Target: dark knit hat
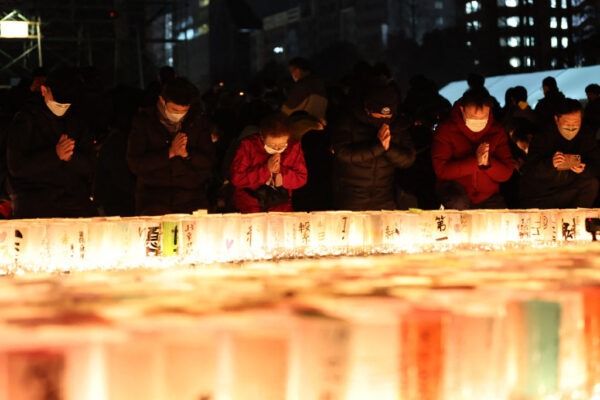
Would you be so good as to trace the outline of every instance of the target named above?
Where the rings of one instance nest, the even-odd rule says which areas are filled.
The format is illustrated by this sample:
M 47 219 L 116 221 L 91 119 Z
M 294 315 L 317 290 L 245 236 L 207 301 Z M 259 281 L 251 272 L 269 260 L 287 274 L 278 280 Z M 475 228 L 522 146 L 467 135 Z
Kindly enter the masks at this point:
M 80 86 L 81 83 L 75 70 L 68 68 L 60 68 L 49 73 L 44 86 L 50 88 L 54 101 L 63 104 L 67 103 L 71 104 L 76 102 L 79 96 Z
M 390 86 L 378 86 L 370 90 L 365 98 L 364 103 L 365 108 L 370 112 L 386 115 L 395 115 L 397 111 L 398 101 L 398 95 L 396 90 Z

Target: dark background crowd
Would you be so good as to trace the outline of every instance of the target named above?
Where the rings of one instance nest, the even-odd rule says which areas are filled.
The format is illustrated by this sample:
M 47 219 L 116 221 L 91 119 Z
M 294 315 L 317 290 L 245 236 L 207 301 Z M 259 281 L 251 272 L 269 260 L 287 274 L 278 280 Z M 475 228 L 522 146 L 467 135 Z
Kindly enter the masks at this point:
M 386 64 L 356 63 L 351 74 L 326 83 L 303 57 L 289 61 L 289 79 L 279 82 L 268 76 L 257 77 L 244 88 L 230 88 L 218 82 L 203 93 L 169 67 L 163 67 L 155 80 L 142 90 L 127 86 L 106 87 L 95 68 L 35 70 L 32 80 L 24 80 L 16 87 L 0 93 L 0 212 L 7 218 L 67 217 L 155 215 L 207 209 L 211 212 L 230 212 L 409 209 L 468 208 L 548 208 L 591 207 L 597 202 L 600 159 L 596 138 L 600 129 L 600 86 L 591 83 L 586 89 L 587 105 L 565 97 L 552 77 L 540 82 L 545 96 L 536 106 L 527 104 L 527 91 L 522 85 L 507 90 L 504 108 L 487 92 L 483 75 L 468 74 L 469 90 L 453 105 L 439 94 L 436 84 L 422 75 L 411 77 L 409 90 L 402 94 Z

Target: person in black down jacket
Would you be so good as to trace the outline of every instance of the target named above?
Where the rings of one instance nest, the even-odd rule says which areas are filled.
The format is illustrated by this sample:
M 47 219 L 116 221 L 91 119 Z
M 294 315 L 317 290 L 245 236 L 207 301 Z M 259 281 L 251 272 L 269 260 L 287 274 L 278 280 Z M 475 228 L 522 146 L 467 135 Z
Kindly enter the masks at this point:
M 358 104 L 346 114 L 342 115 L 332 128 L 332 146 L 334 153 L 333 187 L 335 208 L 356 211 L 390 209 L 396 209 L 394 180 L 396 168 L 409 168 L 415 160 L 415 150 L 407 131 L 408 125 L 401 119 L 397 117 L 397 92 L 393 87 L 374 87 L 366 96 L 362 104 Z
M 536 115 L 538 128 L 541 129 L 553 123 L 553 119 L 565 98 L 564 94 L 559 91 L 555 78 L 550 76 L 543 79 L 542 86 L 544 97 L 538 101 L 534 110 Z
M 156 105 L 142 110 L 134 119 L 128 143 L 127 158 L 131 170 L 137 177 L 136 200 L 136 214 L 141 215 L 158 215 L 170 213 L 190 213 L 196 210 L 209 208 L 207 193 L 207 185 L 216 161 L 215 151 L 210 136 L 210 124 L 206 117 L 193 105 L 198 91 L 193 85 L 183 78 L 176 78 L 165 85 Z
M 582 126 L 582 106 L 577 100 L 565 99 L 556 113 L 555 123 L 535 136 L 530 144 L 526 162 L 522 168 L 521 189 L 520 193 L 522 206 L 537 208 L 563 208 L 592 207 L 599 188 L 597 178 L 600 167 L 600 157 L 595 138 L 587 128 Z M 580 155 L 582 164 L 567 169 L 562 166 L 567 155 Z
M 71 104 L 76 102 L 78 94 L 78 82 L 73 72 L 67 69 L 62 69 L 50 73 L 45 84 L 41 86 L 42 98 L 35 99 L 16 115 L 9 129 L 8 135 L 7 158 L 11 199 L 13 203 L 13 213 L 16 218 L 87 217 L 97 215 L 90 199 L 90 186 L 93 167 L 93 141 Z

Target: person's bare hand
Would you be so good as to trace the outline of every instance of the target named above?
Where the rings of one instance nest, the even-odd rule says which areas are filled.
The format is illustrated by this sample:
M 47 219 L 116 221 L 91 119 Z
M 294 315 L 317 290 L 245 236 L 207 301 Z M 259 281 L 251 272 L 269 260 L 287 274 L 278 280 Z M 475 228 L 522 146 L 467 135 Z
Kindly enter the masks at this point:
M 572 171 L 578 174 L 582 173 L 585 170 L 586 164 L 582 163 L 580 163 L 579 166 L 575 167 L 572 167 L 571 170 Z
M 280 187 L 283 186 L 283 180 L 282 175 L 281 173 L 277 173 L 274 178 L 274 184 L 276 187 Z
M 483 142 L 478 147 L 476 151 L 476 155 L 477 161 L 479 166 L 483 166 L 488 165 L 489 161 L 489 143 Z
M 187 135 L 181 132 L 176 135 L 171 144 L 169 151 L 169 158 L 174 158 L 172 157 L 179 156 L 185 158 L 188 156 L 187 147 Z
M 75 145 L 75 141 L 64 134 L 60 136 L 60 137 L 58 142 L 56 146 L 56 152 L 59 159 L 66 162 L 70 161 L 73 155 Z
M 390 128 L 388 124 L 384 123 L 381 127 L 378 132 L 378 138 L 386 151 L 389 150 L 390 143 L 391 137 L 391 133 Z
M 274 154 L 268 159 L 267 164 L 268 167 L 271 173 L 276 174 L 280 173 L 280 162 L 281 158 L 280 154 Z
M 565 157 L 563 153 L 561 152 L 556 152 L 553 157 L 552 162 L 553 162 L 553 166 L 556 168 L 565 161 Z

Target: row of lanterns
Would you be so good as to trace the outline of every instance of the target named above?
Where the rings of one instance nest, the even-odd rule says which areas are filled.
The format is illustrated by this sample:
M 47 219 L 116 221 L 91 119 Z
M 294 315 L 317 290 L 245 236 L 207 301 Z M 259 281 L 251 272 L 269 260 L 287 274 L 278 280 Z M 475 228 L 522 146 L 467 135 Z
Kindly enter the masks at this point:
M 8 383 L 0 388 L 0 400 L 22 398 L 31 385 L 54 383 L 63 399 L 96 400 L 143 398 L 162 399 L 258 400 L 269 399 L 409 400 L 550 399 L 598 399 L 600 391 L 600 289 L 588 287 L 569 290 L 549 290 L 542 294 L 528 291 L 449 291 L 431 294 L 417 301 L 395 298 L 335 298 L 310 300 L 302 305 L 312 305 L 311 313 L 295 308 L 262 309 L 229 315 L 205 316 L 190 324 L 168 322 L 147 324 L 135 321 L 122 324 L 118 333 L 109 327 L 46 331 L 40 329 L 28 335 L 8 341 L 6 332 L 0 333 L 0 379 Z
M 234 214 L 210 214 L 202 213 L 154 217 L 67 219 L 11 220 L 0 222 L 0 271 L 75 270 L 164 265 L 179 263 L 210 263 L 312 256 L 381 254 L 405 251 L 417 251 L 465 246 L 554 245 L 570 241 L 588 241 L 592 238 L 585 228 L 585 218 L 596 218 L 600 214 L 598 209 L 573 209 L 569 210 L 550 210 L 424 211 L 339 212 Z

